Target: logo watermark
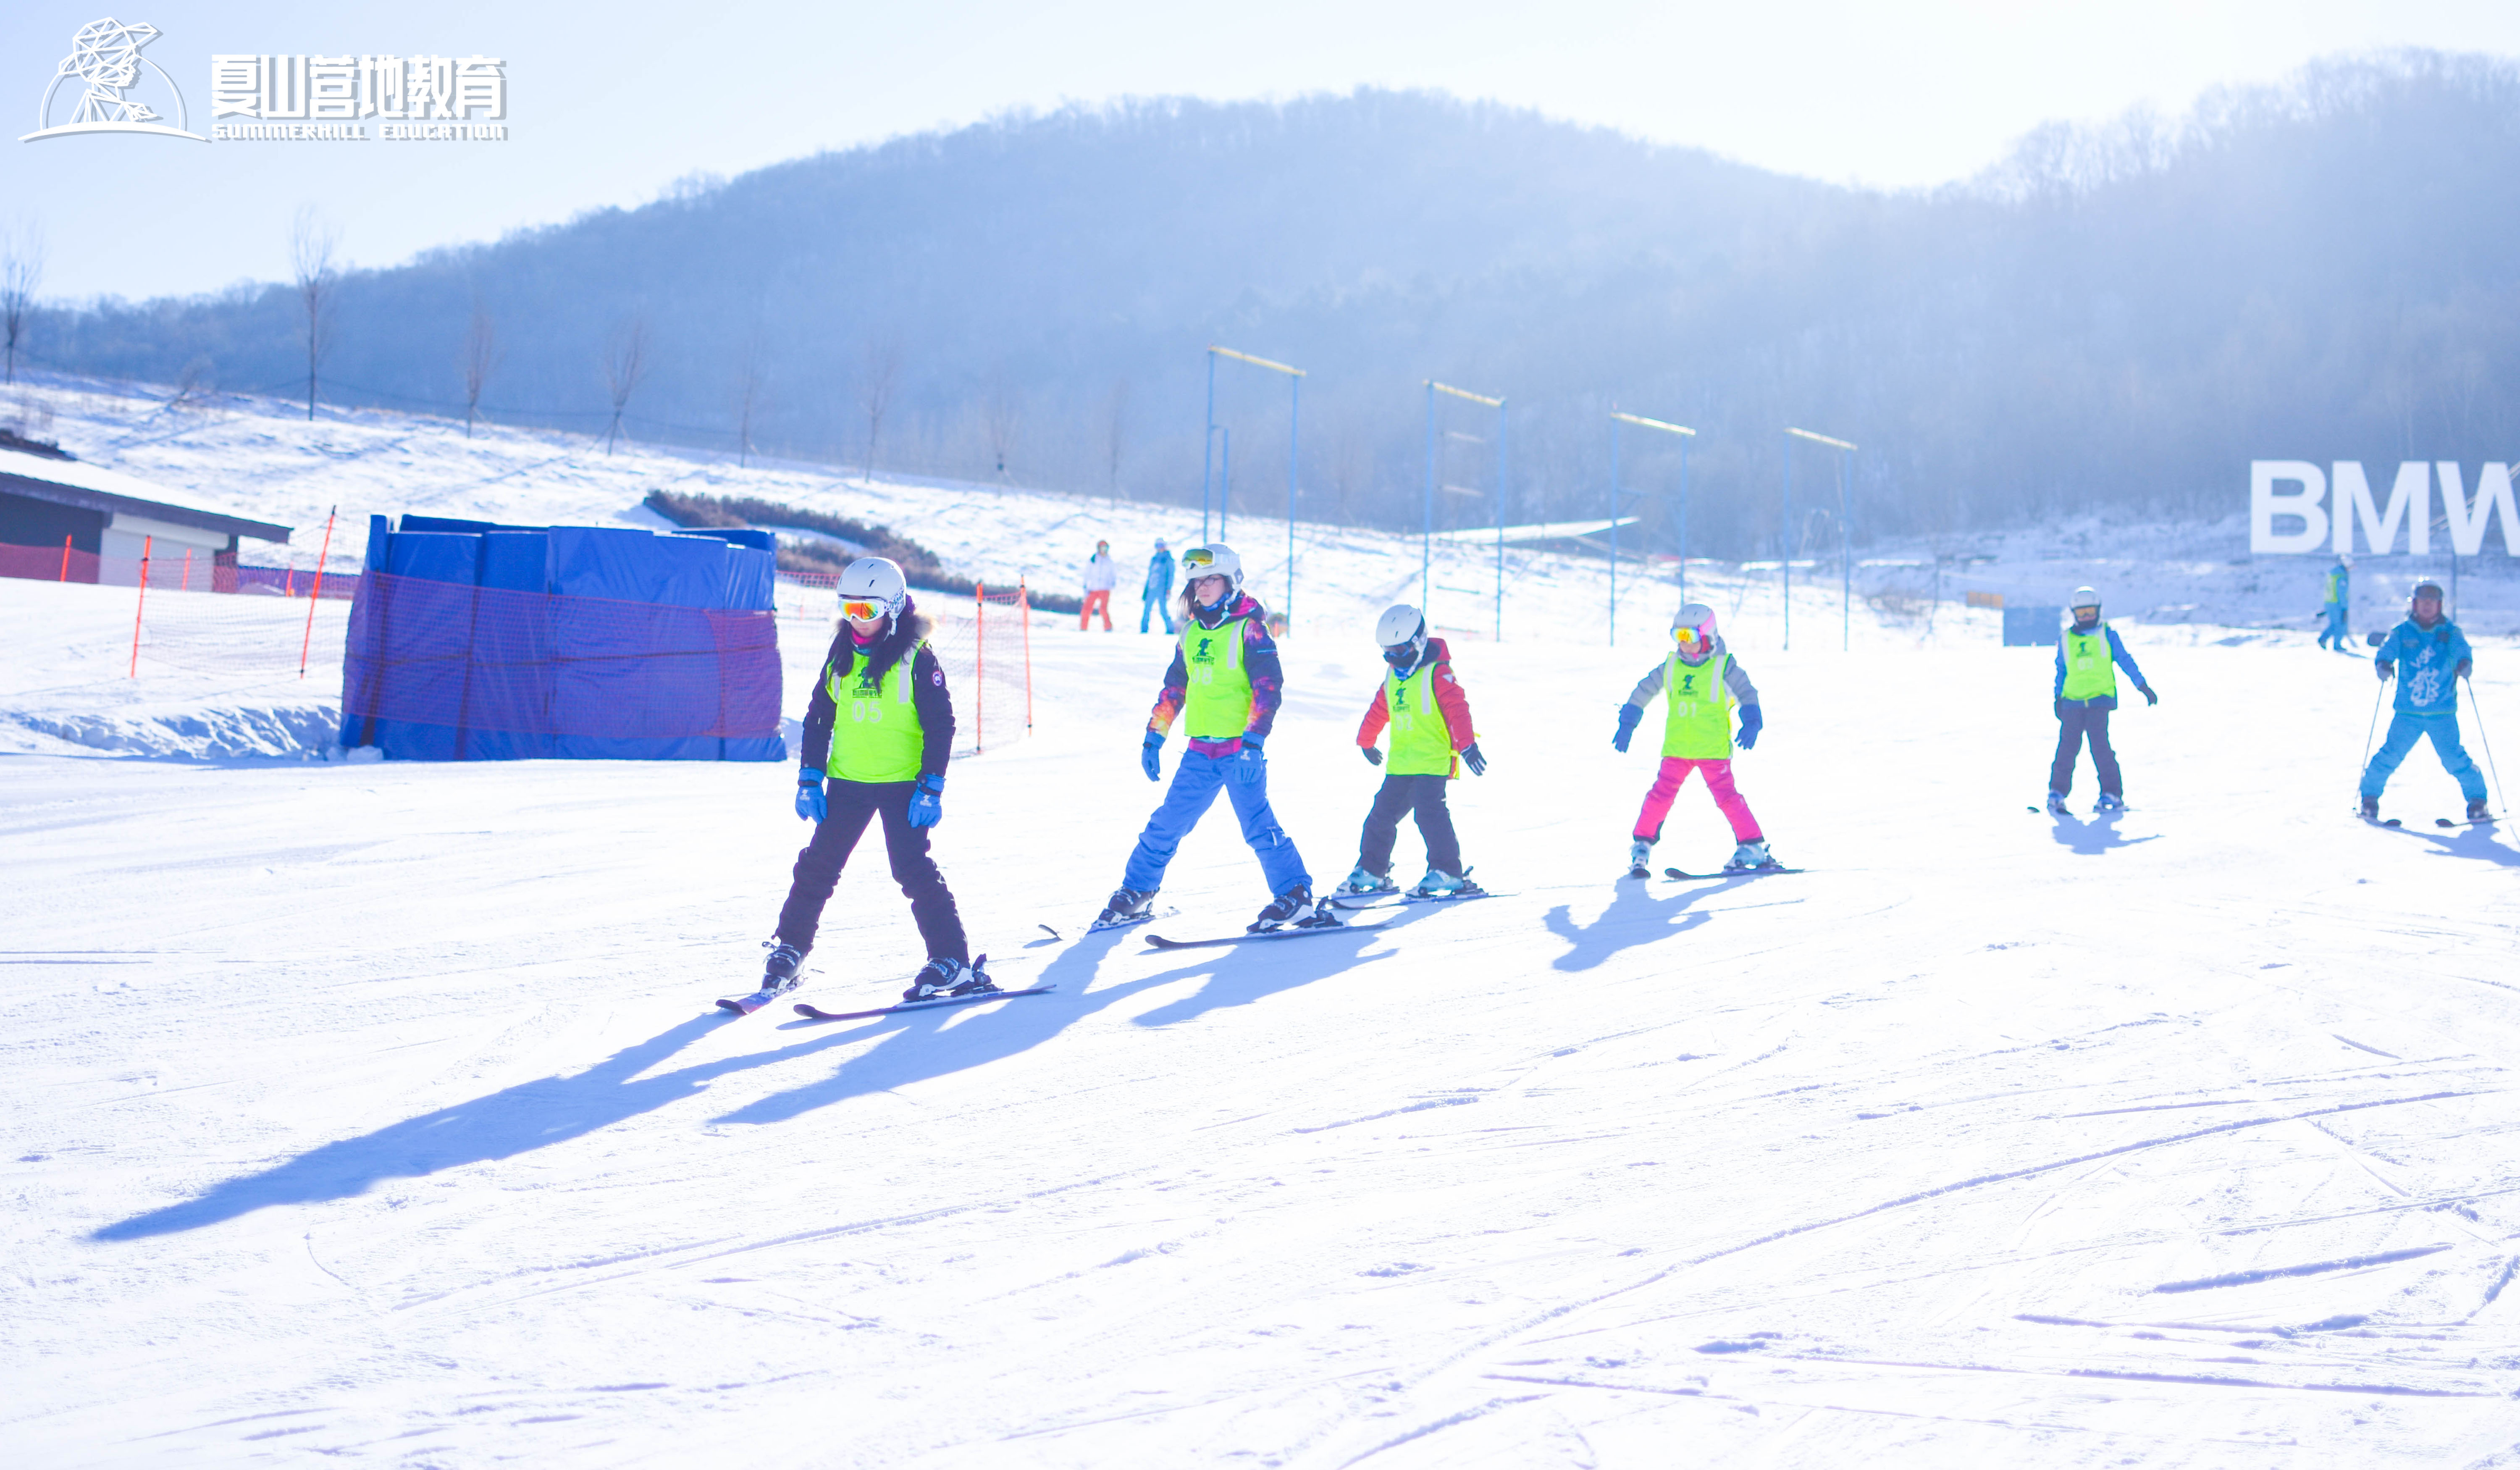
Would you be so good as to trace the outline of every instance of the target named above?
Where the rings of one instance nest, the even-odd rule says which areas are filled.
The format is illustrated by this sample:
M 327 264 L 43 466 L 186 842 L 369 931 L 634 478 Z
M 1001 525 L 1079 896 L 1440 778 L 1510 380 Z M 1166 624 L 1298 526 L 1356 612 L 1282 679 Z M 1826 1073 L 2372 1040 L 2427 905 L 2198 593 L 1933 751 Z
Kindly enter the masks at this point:
M 87 23 L 74 34 L 69 55 L 61 62 L 39 104 L 36 131 L 21 137 L 21 142 L 90 133 L 140 133 L 208 142 L 207 138 L 188 131 L 189 118 L 180 90 L 163 69 L 141 54 L 143 48 L 161 34 L 155 26 L 144 23 L 127 24 L 107 17 Z M 132 94 L 154 73 L 176 109 L 177 126 L 166 126 L 160 113 Z M 84 87 L 71 120 L 57 126 L 50 121 L 54 103 L 65 81 L 75 77 Z
M 220 54 L 211 58 L 214 137 L 222 141 L 413 142 L 506 142 L 507 83 L 503 59 L 484 56 L 272 56 Z M 227 116 L 256 119 L 250 122 L 221 123 Z

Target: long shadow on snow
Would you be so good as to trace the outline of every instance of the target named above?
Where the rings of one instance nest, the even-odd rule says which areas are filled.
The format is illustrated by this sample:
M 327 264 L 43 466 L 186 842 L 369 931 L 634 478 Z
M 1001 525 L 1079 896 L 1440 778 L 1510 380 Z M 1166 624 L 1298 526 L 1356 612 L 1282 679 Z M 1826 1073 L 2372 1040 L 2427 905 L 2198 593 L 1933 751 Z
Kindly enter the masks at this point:
M 2054 840 L 2080 855 L 2093 856 L 2158 839 L 2159 833 L 2132 839 L 2121 838 L 2115 830 L 2116 816 L 2107 814 L 2087 820 L 2070 816 L 2054 818 Z
M 647 1041 L 628 1047 L 578 1076 L 541 1078 L 323 1146 L 263 1172 L 223 1181 L 197 1198 L 99 1228 L 90 1238 L 101 1242 L 135 1239 L 213 1225 L 267 1206 L 353 1197 L 387 1179 L 421 1177 L 462 1165 L 509 1157 L 572 1138 L 690 1096 L 711 1080 L 839 1045 L 849 1037 L 823 1038 L 767 1052 L 732 1057 L 648 1077 L 638 1075 L 731 1019 L 721 1013 L 693 1017 Z
M 2487 826 L 2466 826 L 2447 833 L 2415 827 L 2381 828 L 2415 837 L 2438 847 L 2443 855 L 2486 862 L 2506 867 L 2520 867 L 2520 853 L 2495 840 L 2495 828 Z
M 1085 994 L 1102 956 L 1138 934 L 1137 930 L 1088 937 L 1062 951 L 1045 969 L 1039 983 L 1060 985 L 1056 994 L 951 1025 L 955 1010 L 925 1011 L 851 1029 L 834 1040 L 853 1043 L 880 1035 L 879 1045 L 846 1061 L 831 1078 L 756 1100 L 712 1121 L 760 1125 L 785 1121 L 824 1106 L 1002 1060 L 1038 1047 L 1076 1021 L 1157 986 L 1203 973 L 1217 977 L 1197 994 L 1140 1016 L 1137 1025 L 1158 1026 L 1186 1020 L 1220 1006 L 1239 1004 L 1352 969 L 1367 933 L 1262 942 L 1249 948 L 1215 951 L 1193 963 Z
M 1620 879 L 1612 902 L 1590 926 L 1574 925 L 1569 905 L 1554 906 L 1544 918 L 1548 929 L 1569 943 L 1569 951 L 1552 962 L 1556 969 L 1572 971 L 1594 968 L 1622 950 L 1666 939 L 1711 921 L 1708 913 L 1688 912 L 1701 898 L 1731 892 L 1757 878 L 1734 878 L 1710 886 L 1679 890 L 1669 899 L 1654 897 L 1645 880 Z

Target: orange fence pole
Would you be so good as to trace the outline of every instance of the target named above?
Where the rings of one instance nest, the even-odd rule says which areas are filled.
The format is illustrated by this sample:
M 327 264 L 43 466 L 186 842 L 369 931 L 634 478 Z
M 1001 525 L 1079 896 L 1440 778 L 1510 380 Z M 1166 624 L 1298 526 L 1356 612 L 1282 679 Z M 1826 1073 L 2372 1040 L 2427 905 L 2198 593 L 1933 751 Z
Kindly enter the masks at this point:
M 985 585 L 975 580 L 975 668 L 973 704 L 974 716 L 974 754 L 984 751 L 984 730 L 983 717 L 985 692 Z
M 66 534 L 59 580 L 63 583 L 67 583 L 67 573 L 69 562 L 72 546 L 72 537 Z
M 188 545 L 185 555 L 180 590 L 189 591 L 189 574 L 193 557 L 193 550 Z
M 1028 586 L 1019 579 L 1016 607 L 1023 631 L 1025 700 L 1025 727 L 1028 735 L 1033 727 L 1032 674 L 1029 649 L 1029 616 Z
M 301 680 L 305 677 L 311 643 L 311 629 L 320 596 L 325 559 L 329 553 L 329 543 L 338 510 L 338 505 L 330 511 L 310 595 L 310 602 L 304 635 L 301 645 Z
M 144 536 L 144 551 L 140 566 L 140 578 L 138 599 L 135 608 L 135 626 L 129 677 L 136 679 L 136 664 L 154 539 L 154 534 Z

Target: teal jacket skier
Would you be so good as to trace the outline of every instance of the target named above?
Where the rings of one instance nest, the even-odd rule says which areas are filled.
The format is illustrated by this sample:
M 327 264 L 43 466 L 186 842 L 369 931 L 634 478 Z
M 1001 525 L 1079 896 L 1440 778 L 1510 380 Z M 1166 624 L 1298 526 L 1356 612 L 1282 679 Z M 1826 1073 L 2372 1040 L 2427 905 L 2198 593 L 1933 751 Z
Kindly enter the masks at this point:
M 2373 660 L 2378 679 L 2398 683 L 2387 737 L 2367 765 L 2360 784 L 2361 810 L 2365 818 L 2377 818 L 2379 798 L 2388 780 L 2418 740 L 2429 737 L 2446 771 L 2459 783 L 2469 822 L 2489 821 L 2486 780 L 2460 743 L 2456 715 L 2456 684 L 2473 670 L 2472 648 L 2456 624 L 2444 616 L 2442 588 L 2428 581 L 2413 589 L 2408 617 L 2391 630 Z
M 2336 562 L 2325 575 L 2323 581 L 2323 601 L 2319 611 L 2326 624 L 2318 639 L 2319 646 L 2343 653 L 2349 653 L 2347 623 L 2350 606 L 2350 577 L 2352 557 L 2340 553 Z

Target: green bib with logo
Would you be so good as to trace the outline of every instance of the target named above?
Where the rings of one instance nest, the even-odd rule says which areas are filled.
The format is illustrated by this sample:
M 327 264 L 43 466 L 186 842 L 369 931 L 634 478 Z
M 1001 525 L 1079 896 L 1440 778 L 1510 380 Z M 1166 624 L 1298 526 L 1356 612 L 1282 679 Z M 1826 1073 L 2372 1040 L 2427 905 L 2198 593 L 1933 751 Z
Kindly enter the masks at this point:
M 2063 635 L 2063 650 L 2066 671 L 2060 697 L 2077 701 L 2105 696 L 2114 697 L 2117 691 L 2113 661 L 2107 639 L 2108 626 L 2103 620 L 2087 633 L 2068 629 Z
M 923 642 L 910 646 L 879 681 L 862 672 L 843 678 L 832 663 L 825 666 L 825 686 L 836 707 L 827 773 L 834 779 L 864 783 L 906 782 L 918 779 L 923 759 L 924 732 L 914 699 L 912 669 Z M 861 654 L 856 664 L 863 670 L 868 662 Z
M 1225 618 L 1214 630 L 1199 626 L 1193 617 L 1184 628 L 1179 642 L 1188 680 L 1184 715 L 1185 732 L 1190 738 L 1220 740 L 1239 738 L 1249 726 L 1253 690 L 1242 659 L 1245 615 Z
M 1404 680 L 1394 670 L 1386 675 L 1385 698 L 1390 717 L 1389 752 L 1386 769 L 1392 776 L 1455 775 L 1455 758 L 1448 727 L 1433 693 L 1434 663 L 1424 662 Z
M 1728 759 L 1731 754 L 1732 701 L 1723 679 L 1730 655 L 1719 653 L 1697 666 L 1683 662 L 1676 651 L 1666 659 L 1664 691 L 1667 707 L 1663 756 L 1689 759 Z

